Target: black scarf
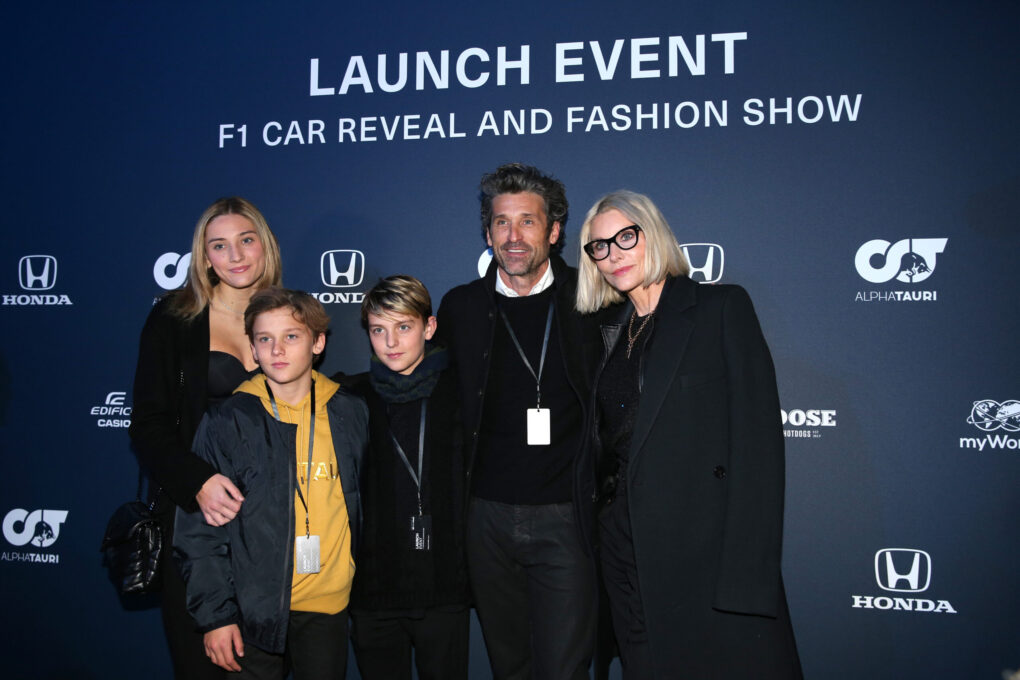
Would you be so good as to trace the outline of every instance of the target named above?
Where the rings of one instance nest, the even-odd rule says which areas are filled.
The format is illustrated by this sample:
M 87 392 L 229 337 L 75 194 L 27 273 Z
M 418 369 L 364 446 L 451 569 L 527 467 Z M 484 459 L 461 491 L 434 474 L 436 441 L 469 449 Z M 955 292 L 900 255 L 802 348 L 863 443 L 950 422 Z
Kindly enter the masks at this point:
M 431 342 L 426 342 L 424 358 L 409 376 L 392 371 L 373 353 L 370 360 L 369 380 L 374 390 L 388 403 L 406 403 L 430 396 L 439 378 L 440 374 L 448 365 L 448 356 L 446 348 Z

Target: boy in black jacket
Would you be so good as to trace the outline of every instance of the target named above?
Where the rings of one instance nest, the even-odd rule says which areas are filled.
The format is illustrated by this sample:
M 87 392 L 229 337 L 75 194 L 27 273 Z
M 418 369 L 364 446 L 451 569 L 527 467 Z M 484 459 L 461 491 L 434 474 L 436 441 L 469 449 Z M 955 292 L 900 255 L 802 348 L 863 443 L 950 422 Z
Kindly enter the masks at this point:
M 411 677 L 411 654 L 420 679 L 464 680 L 467 676 L 469 603 L 464 546 L 464 476 L 456 383 L 445 348 L 428 342 L 437 328 L 426 286 L 413 277 L 400 275 L 381 280 L 364 298 L 361 317 L 373 350 L 369 372 L 342 380 L 345 385 L 369 404 L 371 441 L 362 480 L 364 527 L 351 603 L 355 657 L 364 680 L 391 680 Z
M 245 313 L 245 329 L 262 372 L 241 384 L 230 398 L 210 410 L 199 426 L 194 445 L 196 453 L 233 481 L 246 497 L 237 518 L 220 527 L 207 525 L 200 513 L 177 512 L 174 545 L 186 583 L 187 607 L 204 635 L 206 653 L 214 663 L 242 678 L 285 678 L 289 670 L 296 680 L 345 677 L 349 602 L 360 516 L 359 468 L 368 439 L 366 405 L 311 367 L 324 348 L 328 317 L 320 303 L 306 293 L 270 288 L 254 294 Z

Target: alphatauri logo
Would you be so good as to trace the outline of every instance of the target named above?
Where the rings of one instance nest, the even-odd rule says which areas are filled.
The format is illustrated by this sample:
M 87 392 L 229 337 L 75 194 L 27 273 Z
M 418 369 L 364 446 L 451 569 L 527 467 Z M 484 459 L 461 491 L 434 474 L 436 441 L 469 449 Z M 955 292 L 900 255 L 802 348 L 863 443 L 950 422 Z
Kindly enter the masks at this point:
M 906 283 L 919 283 L 930 277 L 934 272 L 936 265 L 936 256 L 944 251 L 948 238 L 924 238 L 922 239 L 905 239 L 893 243 L 880 239 L 870 240 L 859 247 L 855 259 L 855 266 L 860 276 L 870 283 L 885 283 L 894 279 Z
M 58 539 L 61 526 L 67 517 L 68 512 L 63 510 L 35 510 L 30 512 L 20 508 L 16 508 L 7 513 L 3 521 L 2 529 L 5 539 L 12 545 L 19 547 L 30 545 L 37 548 L 45 548 L 50 546 Z
M 153 268 L 153 275 L 157 285 L 166 290 L 174 290 L 183 286 L 187 279 L 192 256 L 190 252 L 183 255 L 172 252 L 168 252 L 161 255 L 156 261 Z

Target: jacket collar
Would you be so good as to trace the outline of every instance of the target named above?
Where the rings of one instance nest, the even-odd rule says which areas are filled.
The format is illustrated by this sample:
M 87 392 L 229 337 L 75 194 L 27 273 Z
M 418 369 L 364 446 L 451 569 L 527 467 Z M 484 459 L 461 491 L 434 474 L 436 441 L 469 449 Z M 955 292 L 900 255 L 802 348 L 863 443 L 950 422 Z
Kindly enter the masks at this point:
M 676 375 L 686 350 L 694 325 L 691 315 L 685 312 L 696 305 L 698 284 L 685 277 L 667 278 L 657 309 L 656 326 L 646 348 L 646 365 L 655 367 L 644 376 L 644 384 L 631 444 L 631 462 L 635 460 L 649 434 Z
M 568 274 L 569 267 L 562 258 L 558 255 L 551 253 L 549 259 L 550 265 L 552 269 L 554 279 L 551 288 L 556 289 L 562 283 L 564 279 Z M 494 304 L 496 294 L 495 290 L 498 264 L 494 257 L 489 265 L 483 278 L 485 291 L 492 303 Z
M 660 327 L 663 318 L 673 316 L 696 304 L 697 298 L 696 292 L 698 284 L 685 277 L 666 276 L 656 311 L 656 325 Z M 606 345 L 606 357 L 611 352 L 619 338 L 623 326 L 627 324 L 634 310 L 633 303 L 628 299 L 618 305 L 607 309 L 604 313 L 604 319 L 601 324 L 603 339 Z

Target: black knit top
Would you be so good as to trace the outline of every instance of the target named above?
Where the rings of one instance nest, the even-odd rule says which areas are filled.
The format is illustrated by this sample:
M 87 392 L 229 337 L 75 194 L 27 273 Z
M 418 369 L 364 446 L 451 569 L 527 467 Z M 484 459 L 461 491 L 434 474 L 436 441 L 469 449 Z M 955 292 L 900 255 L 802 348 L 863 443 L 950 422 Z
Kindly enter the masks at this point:
M 626 328 L 614 349 L 599 378 L 597 389 L 597 400 L 600 411 L 600 436 L 605 457 L 615 458 L 621 471 L 625 471 L 629 457 L 631 440 L 641 396 L 640 383 L 641 362 L 647 341 L 653 331 L 654 317 L 645 323 L 646 317 L 636 317 L 632 324 L 634 331 L 641 330 L 628 355 L 628 340 Z

